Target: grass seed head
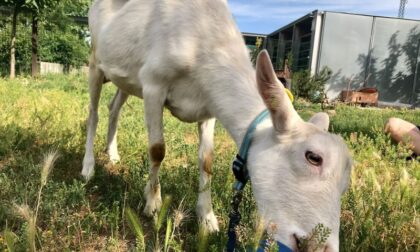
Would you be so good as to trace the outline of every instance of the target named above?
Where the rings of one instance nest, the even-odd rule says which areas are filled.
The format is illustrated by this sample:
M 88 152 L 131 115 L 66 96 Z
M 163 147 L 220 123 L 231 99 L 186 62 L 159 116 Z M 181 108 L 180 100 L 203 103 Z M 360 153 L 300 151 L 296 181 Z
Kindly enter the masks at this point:
M 54 166 L 55 162 L 59 156 L 57 151 L 55 150 L 53 150 L 44 155 L 43 165 L 41 173 L 41 185 L 44 186 L 46 185 L 47 181 L 47 179 L 50 173 Z
M 176 210 L 174 210 L 174 226 L 175 228 L 179 228 L 182 223 L 186 218 L 187 220 L 189 216 L 188 209 L 187 211 L 184 203 L 184 199 L 182 199 L 181 202 Z
M 176 228 L 180 227 L 180 224 L 181 226 L 183 220 L 185 219 L 186 215 L 186 213 L 182 211 L 177 209 L 177 210 L 174 211 L 174 225 Z
M 18 215 L 28 222 L 26 231 L 28 247 L 28 251 L 35 251 L 36 249 L 35 245 L 36 229 L 36 224 L 35 217 L 33 213 L 30 209 L 28 205 L 16 205 L 15 203 L 14 207 L 16 211 L 17 215 Z
M 27 204 L 21 205 L 14 204 L 14 207 L 16 211 L 16 214 L 22 218 L 26 221 L 29 221 L 32 216 L 33 216 L 32 212 Z

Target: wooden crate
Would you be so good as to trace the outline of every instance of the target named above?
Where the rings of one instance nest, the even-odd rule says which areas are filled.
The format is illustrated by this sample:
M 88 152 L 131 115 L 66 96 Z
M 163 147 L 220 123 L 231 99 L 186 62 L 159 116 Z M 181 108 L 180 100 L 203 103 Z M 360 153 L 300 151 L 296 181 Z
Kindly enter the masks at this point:
M 356 104 L 360 104 L 377 105 L 378 101 L 378 93 L 377 91 L 371 92 L 373 91 L 367 92 L 359 91 L 347 90 L 343 90 L 341 93 L 341 99 L 343 102 Z

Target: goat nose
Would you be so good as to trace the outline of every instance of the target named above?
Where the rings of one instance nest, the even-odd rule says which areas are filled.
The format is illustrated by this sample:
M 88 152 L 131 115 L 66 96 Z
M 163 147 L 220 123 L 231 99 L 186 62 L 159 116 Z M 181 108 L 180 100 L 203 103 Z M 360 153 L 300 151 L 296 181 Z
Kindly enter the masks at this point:
M 331 246 L 327 244 L 324 248 L 324 250 L 322 251 L 327 252 L 336 252 L 339 250 L 336 250 Z

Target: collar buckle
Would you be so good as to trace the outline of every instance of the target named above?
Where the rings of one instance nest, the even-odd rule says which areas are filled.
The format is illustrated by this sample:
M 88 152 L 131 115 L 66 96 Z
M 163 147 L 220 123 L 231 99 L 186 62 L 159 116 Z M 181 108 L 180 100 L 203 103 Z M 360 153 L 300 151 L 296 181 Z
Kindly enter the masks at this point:
M 236 190 L 243 190 L 243 189 L 248 181 L 249 180 L 249 176 L 248 171 L 246 167 L 246 161 L 238 154 L 237 154 L 235 159 L 232 164 L 232 170 L 234 175 L 236 179 L 236 181 L 233 187 Z

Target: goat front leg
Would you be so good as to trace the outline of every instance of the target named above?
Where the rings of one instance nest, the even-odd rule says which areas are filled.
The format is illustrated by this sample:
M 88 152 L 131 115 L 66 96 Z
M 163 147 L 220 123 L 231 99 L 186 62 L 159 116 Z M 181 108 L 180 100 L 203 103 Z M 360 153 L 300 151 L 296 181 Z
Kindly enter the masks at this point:
M 83 168 L 81 174 L 87 182 L 93 176 L 94 172 L 94 167 L 95 163 L 94 156 L 94 138 L 95 138 L 98 121 L 98 106 L 100 98 L 101 91 L 104 80 L 104 75 L 102 71 L 96 67 L 95 63 L 91 61 L 89 68 L 89 93 L 90 97 L 89 114 L 87 122 L 87 136 L 85 148 L 85 153 L 83 161 Z
M 118 152 L 117 137 L 117 129 L 120 112 L 122 106 L 126 101 L 129 95 L 119 89 L 118 89 L 111 102 L 109 105 L 109 119 L 107 139 L 107 148 L 106 150 L 108 154 L 110 160 L 112 164 L 114 164 L 120 161 L 120 157 Z
M 160 186 L 158 174 L 161 163 L 163 161 L 165 154 L 165 147 L 163 133 L 163 112 L 164 102 L 166 98 L 166 91 L 160 83 L 152 78 L 150 78 L 146 75 L 141 75 L 141 79 L 144 84 L 143 89 L 145 116 L 148 134 L 150 168 L 149 173 L 149 180 L 144 190 L 144 195 L 146 199 L 146 205 L 143 212 L 148 216 L 153 216 L 158 210 L 159 212 L 162 203 Z
M 215 124 L 215 119 L 213 118 L 208 120 L 198 123 L 199 139 L 199 166 L 200 172 L 199 191 L 197 207 L 197 213 L 200 223 L 204 228 L 210 232 L 214 232 L 219 230 L 217 218 L 214 214 L 212 206 L 211 197 L 211 181 L 212 171 L 213 149 L 214 128 Z

